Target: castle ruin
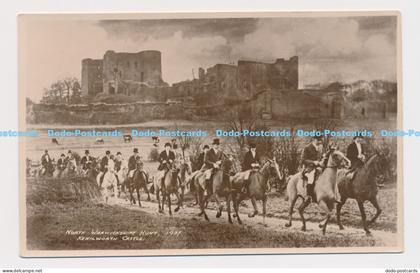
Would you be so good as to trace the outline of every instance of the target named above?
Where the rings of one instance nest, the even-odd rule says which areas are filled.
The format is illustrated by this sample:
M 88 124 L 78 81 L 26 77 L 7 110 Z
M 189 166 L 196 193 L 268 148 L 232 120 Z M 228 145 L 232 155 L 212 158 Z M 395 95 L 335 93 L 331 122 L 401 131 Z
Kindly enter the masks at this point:
M 154 50 L 148 50 L 135 53 L 119 53 L 109 50 L 104 55 L 103 59 L 82 59 L 82 94 L 86 96 L 94 96 L 99 93 L 112 94 L 122 93 L 129 94 L 130 87 L 134 85 L 138 86 L 151 87 L 166 86 L 162 79 L 161 58 L 161 52 Z

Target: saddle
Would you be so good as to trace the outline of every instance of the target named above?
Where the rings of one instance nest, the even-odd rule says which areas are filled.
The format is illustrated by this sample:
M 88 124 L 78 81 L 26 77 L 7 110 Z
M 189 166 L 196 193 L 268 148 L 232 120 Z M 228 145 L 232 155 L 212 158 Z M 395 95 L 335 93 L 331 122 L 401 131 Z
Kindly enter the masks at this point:
M 320 175 L 321 175 L 322 172 L 323 171 L 317 168 L 315 169 L 314 180 L 313 184 L 314 186 L 316 182 Z M 303 170 L 302 173 L 302 179 L 304 183 L 305 187 L 308 181 L 308 179 L 306 175 L 307 171 L 305 170 Z

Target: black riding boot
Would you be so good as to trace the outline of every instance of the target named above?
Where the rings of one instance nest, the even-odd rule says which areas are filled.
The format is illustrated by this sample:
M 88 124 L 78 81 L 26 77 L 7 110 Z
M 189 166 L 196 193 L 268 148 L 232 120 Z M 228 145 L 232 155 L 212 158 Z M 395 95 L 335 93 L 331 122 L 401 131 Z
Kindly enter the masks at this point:
M 307 187 L 307 195 L 311 197 L 312 201 L 312 202 L 316 203 L 316 198 L 314 190 L 314 183 L 310 184 L 307 184 L 306 189 Z
M 248 194 L 249 192 L 248 188 L 249 184 L 249 180 L 244 180 L 244 181 L 241 191 L 243 194 Z

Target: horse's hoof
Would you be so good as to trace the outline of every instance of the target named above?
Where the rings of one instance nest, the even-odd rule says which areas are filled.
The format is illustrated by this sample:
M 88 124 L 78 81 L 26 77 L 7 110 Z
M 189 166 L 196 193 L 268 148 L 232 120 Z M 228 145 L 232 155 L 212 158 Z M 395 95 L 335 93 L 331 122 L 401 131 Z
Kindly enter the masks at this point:
M 235 214 L 231 215 L 235 218 L 237 217 L 237 214 Z
M 301 230 L 301 231 L 306 232 L 306 227 L 302 227 Z
M 178 212 L 180 208 L 178 207 L 174 209 L 174 212 Z
M 285 227 L 287 227 L 287 228 L 292 226 L 292 224 L 291 223 L 287 223 L 286 222 Z
M 216 218 L 220 218 L 221 216 L 221 212 L 219 210 L 216 215 Z
M 319 229 L 320 227 L 321 229 L 325 226 L 324 225 L 320 223 L 319 225 Z
M 241 220 L 238 220 L 238 222 L 241 226 L 243 224 Z

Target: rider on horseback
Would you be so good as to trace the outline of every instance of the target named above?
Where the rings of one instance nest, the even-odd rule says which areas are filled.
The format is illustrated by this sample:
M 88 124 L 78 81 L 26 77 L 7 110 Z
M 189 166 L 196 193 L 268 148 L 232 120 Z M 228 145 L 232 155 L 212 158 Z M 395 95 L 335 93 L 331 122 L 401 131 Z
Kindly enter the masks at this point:
M 105 156 L 101 159 L 100 168 L 100 183 L 102 186 L 102 184 L 104 177 L 105 174 L 108 170 L 108 165 L 111 160 L 111 153 L 108 149 L 108 151 L 106 151 Z
M 172 148 L 171 143 L 166 143 L 164 147 L 165 149 L 160 154 L 158 159 L 160 163 L 158 167 L 157 181 L 160 181 L 161 185 L 163 184 L 163 180 L 167 172 L 170 168 L 170 165 L 174 162 L 175 158 L 175 154 L 172 150 Z
M 302 158 L 301 163 L 303 167 L 302 178 L 307 182 L 306 185 L 307 194 L 312 198 L 312 202 L 316 202 L 316 199 L 314 191 L 315 183 L 318 175 L 320 174 L 322 165 L 320 161 L 321 157 L 322 143 L 322 136 L 314 136 L 310 144 L 305 147 L 302 153 Z
M 199 155 L 197 159 L 194 164 L 193 170 L 194 172 L 189 176 L 188 181 L 189 182 L 193 181 L 196 175 L 201 172 L 201 168 L 203 167 L 204 163 L 204 159 L 206 154 L 209 150 L 210 149 L 208 145 L 204 145 L 203 148 L 202 152 Z
M 134 148 L 133 151 L 133 155 L 130 156 L 128 163 L 128 177 L 131 178 L 134 176 L 134 173 L 137 167 L 137 162 L 139 158 L 138 152 L 138 148 Z
M 205 175 L 205 180 L 202 182 L 201 186 L 204 190 L 204 195 L 208 195 L 208 189 L 213 172 L 214 167 L 215 168 L 220 168 L 222 161 L 223 156 L 224 156 L 223 152 L 219 150 L 220 140 L 217 138 L 215 138 L 212 143 L 212 148 L 205 154 L 204 159 L 204 163 L 201 169 L 202 173 L 203 171 Z
M 249 150 L 245 155 L 243 164 L 242 168 L 244 183 L 243 181 L 242 192 L 246 195 L 249 191 L 249 179 L 250 175 L 253 170 L 257 170 L 260 166 L 260 157 L 258 153 L 256 151 L 256 144 L 252 142 L 249 146 Z
M 48 153 L 48 150 L 45 150 L 45 151 L 41 158 L 41 162 L 44 174 L 52 174 L 53 168 L 52 160 L 51 159 Z
M 61 174 L 65 169 L 67 165 L 67 162 L 65 154 L 61 154 L 61 155 L 57 162 L 57 167 L 58 173 L 57 177 L 61 177 Z
M 87 171 L 88 169 L 92 167 L 92 163 L 94 160 L 95 159 L 91 156 L 90 155 L 89 150 L 85 150 L 85 156 L 83 156 L 80 163 L 81 163 L 83 171 Z
M 352 143 L 348 146 L 346 155 L 347 157 L 351 162 L 351 166 L 347 174 L 350 174 L 350 179 L 353 179 L 354 175 L 357 170 L 358 169 L 363 166 L 366 159 L 365 150 L 365 148 L 363 144 L 363 136 L 355 136 Z

